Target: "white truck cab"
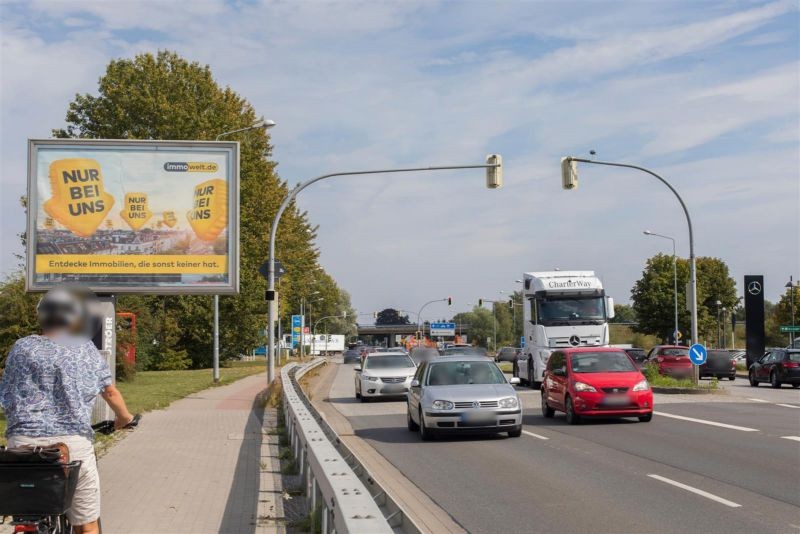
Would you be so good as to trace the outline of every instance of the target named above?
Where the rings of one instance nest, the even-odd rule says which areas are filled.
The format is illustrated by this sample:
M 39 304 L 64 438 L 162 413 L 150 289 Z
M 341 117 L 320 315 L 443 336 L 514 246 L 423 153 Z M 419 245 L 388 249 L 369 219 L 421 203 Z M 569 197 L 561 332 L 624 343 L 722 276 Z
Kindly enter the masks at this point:
M 515 366 L 515 371 L 521 380 L 534 388 L 538 388 L 551 352 L 560 348 L 602 346 L 609 345 L 608 320 L 614 317 L 613 298 L 606 297 L 602 284 L 593 271 L 549 271 L 523 273 L 523 324 L 524 346 Z

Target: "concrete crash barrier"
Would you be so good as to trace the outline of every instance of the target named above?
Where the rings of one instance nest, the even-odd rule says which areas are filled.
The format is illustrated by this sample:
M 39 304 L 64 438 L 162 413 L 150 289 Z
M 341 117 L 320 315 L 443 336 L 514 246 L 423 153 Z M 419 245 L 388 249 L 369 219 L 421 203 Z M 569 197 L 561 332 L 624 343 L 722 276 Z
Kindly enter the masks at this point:
M 292 363 L 281 368 L 284 414 L 292 452 L 299 467 L 299 471 L 310 499 L 312 513 L 321 506 L 321 530 L 322 534 L 369 533 L 389 533 L 394 532 L 370 492 L 343 457 L 323 430 L 314 414 L 310 410 L 303 393 L 297 382 L 305 373 L 324 363 L 326 359 L 318 358 L 302 366 Z

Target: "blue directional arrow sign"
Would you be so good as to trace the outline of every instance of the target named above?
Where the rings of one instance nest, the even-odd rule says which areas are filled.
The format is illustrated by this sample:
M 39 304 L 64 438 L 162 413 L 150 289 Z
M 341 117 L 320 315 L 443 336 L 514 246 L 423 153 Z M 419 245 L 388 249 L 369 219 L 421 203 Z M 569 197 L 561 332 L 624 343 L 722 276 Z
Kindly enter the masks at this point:
M 695 344 L 690 347 L 689 351 L 689 355 L 690 359 L 693 363 L 697 365 L 701 365 L 705 363 L 707 359 L 707 351 L 705 347 L 701 344 Z

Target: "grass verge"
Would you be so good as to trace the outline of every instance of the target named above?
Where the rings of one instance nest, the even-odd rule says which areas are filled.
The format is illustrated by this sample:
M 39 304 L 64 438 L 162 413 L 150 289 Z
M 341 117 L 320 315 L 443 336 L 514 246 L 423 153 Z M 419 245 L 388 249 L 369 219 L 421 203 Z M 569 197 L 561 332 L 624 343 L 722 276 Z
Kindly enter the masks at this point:
M 511 373 L 513 370 L 513 363 L 511 362 L 497 362 L 497 364 L 501 371 L 505 373 Z
M 656 364 L 649 364 L 645 367 L 644 374 L 651 387 L 676 388 L 684 389 L 713 390 L 718 389 L 718 379 L 712 378 L 709 382 L 705 382 L 695 385 L 691 379 L 677 379 L 673 377 L 662 375 L 658 372 L 658 368 Z

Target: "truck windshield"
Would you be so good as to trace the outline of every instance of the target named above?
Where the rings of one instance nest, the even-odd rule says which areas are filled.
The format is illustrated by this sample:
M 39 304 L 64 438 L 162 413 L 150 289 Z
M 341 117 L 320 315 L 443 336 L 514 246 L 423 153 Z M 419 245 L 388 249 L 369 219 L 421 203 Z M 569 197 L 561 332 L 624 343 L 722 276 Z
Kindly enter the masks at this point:
M 543 299 L 538 301 L 538 323 L 545 325 L 556 325 L 560 323 L 577 324 L 594 324 L 605 320 L 603 297 L 590 297 L 586 298 L 554 299 Z

